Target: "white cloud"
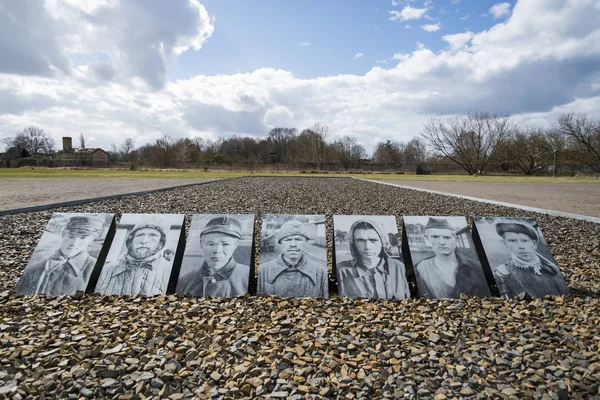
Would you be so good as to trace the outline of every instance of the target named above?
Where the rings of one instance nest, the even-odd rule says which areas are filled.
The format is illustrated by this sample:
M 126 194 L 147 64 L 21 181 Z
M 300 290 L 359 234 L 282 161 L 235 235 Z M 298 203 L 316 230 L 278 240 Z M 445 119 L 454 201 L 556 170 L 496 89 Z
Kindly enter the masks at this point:
M 506 2 L 502 2 L 504 3 L 498 3 L 494 5 L 489 9 L 489 13 L 495 18 L 497 19 L 501 18 L 510 14 L 510 10 L 511 4 Z
M 330 125 L 335 132 L 354 136 L 370 150 L 381 139 L 407 140 L 420 132 L 424 121 L 432 114 L 446 115 L 476 110 L 514 113 L 519 121 L 551 124 L 562 111 L 581 111 L 600 118 L 600 28 L 597 23 L 600 13 L 596 0 L 581 0 L 570 2 L 550 2 L 538 0 L 518 0 L 510 18 L 484 31 L 458 33 L 442 36 L 449 48 L 434 52 L 421 43 L 411 52 L 395 54 L 387 66 L 376 66 L 364 75 L 341 74 L 300 80 L 290 71 L 261 68 L 250 73 L 208 76 L 200 75 L 187 79 L 165 82 L 161 88 L 150 91 L 143 77 L 124 72 L 106 45 L 106 38 L 95 38 L 83 23 L 74 22 L 65 35 L 52 24 L 40 24 L 38 28 L 45 42 L 27 41 L 31 60 L 38 60 L 38 69 L 25 69 L 25 63 L 6 64 L 19 55 L 5 45 L 0 64 L 0 136 L 9 136 L 29 125 L 41 126 L 59 143 L 61 136 L 77 136 L 80 132 L 96 141 L 87 145 L 109 148 L 111 142 L 120 143 L 127 137 L 135 138 L 138 146 L 165 133 L 175 138 L 199 136 L 211 139 L 233 135 L 263 136 L 274 126 L 306 127 L 316 122 Z M 179 29 L 174 32 L 153 29 L 156 38 L 145 43 L 160 42 L 163 34 L 167 39 L 182 36 Z M 86 63 L 74 63 L 71 58 L 76 54 L 86 54 Z M 176 59 L 175 45 L 169 45 L 171 56 L 162 59 Z M 161 17 L 156 13 L 147 13 L 150 22 Z M 94 15 L 101 15 L 102 8 L 91 8 Z M 63 2 L 60 10 L 79 1 Z M 101 53 L 96 55 L 95 42 L 101 44 Z M 0 10 L 1 21 L 11 21 Z M 50 13 L 37 21 L 55 17 Z M 40 2 L 31 0 L 30 7 L 34 7 Z M 112 41 L 121 36 L 114 31 Z M 200 25 L 201 19 L 191 19 Z
M 451 50 L 455 51 L 463 48 L 474 36 L 474 32 L 467 31 L 467 32 L 456 34 L 446 35 L 442 37 L 443 40 L 450 44 Z
M 353 57 L 354 60 L 356 60 L 364 56 L 364 54 L 359 52 L 360 53 L 356 53 Z
M 472 14 L 470 14 L 472 13 L 468 14 L 464 16 L 460 17 L 461 22 L 462 21 L 466 20 L 470 18 Z
M 421 19 L 426 16 L 427 8 L 415 8 L 410 6 L 406 6 L 400 11 L 393 10 L 387 12 L 392 15 L 389 19 L 392 21 L 399 21 L 416 20 Z
M 312 45 L 312 43 L 308 42 L 301 42 L 296 45 L 299 47 L 307 47 Z
M 441 29 L 441 25 L 438 23 L 434 24 L 430 24 L 422 25 L 421 28 L 427 32 L 431 32 L 430 33 L 439 31 Z
M 459 4 L 460 2 L 460 0 L 450 0 L 450 3 L 453 4 Z

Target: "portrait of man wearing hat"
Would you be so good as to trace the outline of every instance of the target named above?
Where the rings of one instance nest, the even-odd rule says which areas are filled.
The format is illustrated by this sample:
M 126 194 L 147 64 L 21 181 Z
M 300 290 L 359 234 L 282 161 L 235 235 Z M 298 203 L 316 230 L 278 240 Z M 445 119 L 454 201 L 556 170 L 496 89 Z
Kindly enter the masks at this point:
M 173 250 L 165 248 L 168 233 L 170 229 L 170 224 L 162 224 L 152 216 L 142 216 L 140 220 L 127 235 L 125 243 L 127 251 L 115 261 L 107 263 L 103 268 L 95 290 L 98 293 L 106 295 L 142 295 L 149 296 L 167 293 L 166 292 L 173 261 Z M 122 242 L 115 245 L 121 246 Z
M 196 296 L 230 297 L 242 295 L 248 292 L 249 275 L 250 267 L 237 262 L 234 258 L 234 253 L 238 246 L 242 237 L 242 225 L 237 218 L 226 215 L 219 215 L 211 218 L 201 231 L 199 243 L 202 251 L 203 260 L 201 265 L 179 277 L 176 292 L 183 294 L 189 294 Z
M 47 259 L 27 266 L 16 289 L 17 293 L 30 294 L 67 295 L 73 294 L 78 290 L 85 290 L 97 260 L 88 253 L 88 248 L 101 231 L 105 222 L 105 218 L 83 214 L 70 217 L 64 227 L 59 248 Z
M 502 239 L 502 243 L 510 251 L 511 259 L 505 263 L 500 265 L 495 269 L 494 274 L 500 292 L 503 297 L 509 298 L 524 292 L 533 297 L 543 297 L 547 295 L 569 295 L 569 290 L 564 278 L 557 265 L 552 261 L 544 257 L 537 252 L 539 240 L 537 230 L 524 221 L 512 220 L 496 223 L 496 232 Z
M 429 218 L 425 228 L 425 237 L 432 247 L 435 256 L 420 261 L 415 268 L 415 275 L 420 296 L 439 299 L 444 298 L 459 298 L 461 293 L 469 296 L 486 297 L 491 295 L 482 267 L 479 261 L 457 252 L 457 238 L 456 231 L 446 218 Z
M 359 297 L 389 299 L 411 298 L 405 272 L 405 267 L 402 262 L 391 257 L 391 247 L 389 236 L 384 232 L 382 227 L 374 221 L 366 219 L 360 219 L 351 224 L 349 231 L 349 246 L 352 259 L 337 263 L 337 271 L 339 295 L 354 298 Z M 353 217 L 351 216 L 339 216 L 343 217 Z
M 281 250 L 281 254 L 271 261 L 260 264 L 258 278 L 258 294 L 274 295 L 284 297 L 328 297 L 328 272 L 325 262 L 318 262 L 305 251 L 310 239 L 306 227 L 301 221 L 291 220 L 284 223 L 277 232 L 276 239 L 277 245 Z

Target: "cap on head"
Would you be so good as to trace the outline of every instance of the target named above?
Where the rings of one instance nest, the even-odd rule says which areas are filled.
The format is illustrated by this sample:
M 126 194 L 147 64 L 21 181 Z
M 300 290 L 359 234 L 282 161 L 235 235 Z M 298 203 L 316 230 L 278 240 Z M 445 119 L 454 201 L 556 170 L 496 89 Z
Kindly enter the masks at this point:
M 222 216 L 218 216 L 213 218 L 208 221 L 204 229 L 200 233 L 200 239 L 203 235 L 211 233 L 222 233 L 233 237 L 239 239 L 242 237 L 241 230 L 242 232 L 241 223 L 235 218 L 226 215 Z
M 430 217 L 426 225 L 425 229 L 446 229 L 454 231 L 455 230 L 445 218 L 442 218 L 438 219 Z
M 92 236 L 96 236 L 102 229 L 104 223 L 104 219 L 98 217 L 82 215 L 78 215 L 70 218 L 65 227 L 64 232 L 68 232 L 77 234 L 81 235 Z
M 508 232 L 515 233 L 521 233 L 529 236 L 533 241 L 539 241 L 537 233 L 534 228 L 525 223 L 513 221 L 514 222 L 500 222 L 496 224 L 496 231 L 502 238 L 504 234 Z
M 297 235 L 304 236 L 308 241 L 310 238 L 303 223 L 295 220 L 291 220 L 283 224 L 279 230 L 277 234 L 277 242 L 280 243 L 286 237 Z

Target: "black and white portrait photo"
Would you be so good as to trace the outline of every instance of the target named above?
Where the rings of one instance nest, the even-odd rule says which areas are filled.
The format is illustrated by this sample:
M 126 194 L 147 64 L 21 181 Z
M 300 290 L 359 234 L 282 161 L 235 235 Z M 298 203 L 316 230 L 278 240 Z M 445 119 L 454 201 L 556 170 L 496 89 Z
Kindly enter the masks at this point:
M 326 246 L 325 217 L 321 215 L 293 215 L 269 214 L 263 216 L 261 239 L 260 260 L 258 276 L 258 294 L 273 295 L 284 297 L 323 297 L 328 298 L 328 273 L 326 257 Z
M 85 291 L 102 249 L 110 227 L 114 218 L 114 214 L 62 213 L 54 213 L 43 233 L 33 254 L 20 279 L 15 291 L 24 294 L 69 295 L 75 294 L 78 290 Z
M 96 285 L 95 292 L 106 295 L 139 295 L 150 296 L 166 293 L 177 247 L 180 237 L 184 220 L 184 214 L 123 214 L 120 220 L 116 234 Z
M 398 230 L 395 216 L 334 215 L 335 253 L 336 271 L 339 295 L 352 298 L 360 297 L 382 299 L 391 299 L 410 298 L 409 286 L 407 282 L 405 266 L 401 258 L 399 248 Z
M 248 293 L 248 288 L 252 250 L 254 222 L 254 215 L 249 214 L 241 215 L 221 215 L 208 214 L 204 215 L 193 215 L 179 277 L 176 292 L 182 294 L 190 294 L 194 296 L 231 297 Z
M 549 249 L 540 229 L 534 218 L 486 217 L 474 217 L 474 225 L 479 237 L 488 262 L 499 290 L 502 297 L 509 298 L 525 292 L 532 297 L 542 297 L 546 295 L 570 295 L 569 289 L 561 272 Z
M 465 217 L 455 216 L 442 217 L 420 216 L 405 216 L 403 220 L 405 232 L 414 269 L 419 296 L 437 299 L 450 298 L 459 298 L 461 293 L 468 296 L 486 297 L 491 295 L 483 269 L 478 257 Z

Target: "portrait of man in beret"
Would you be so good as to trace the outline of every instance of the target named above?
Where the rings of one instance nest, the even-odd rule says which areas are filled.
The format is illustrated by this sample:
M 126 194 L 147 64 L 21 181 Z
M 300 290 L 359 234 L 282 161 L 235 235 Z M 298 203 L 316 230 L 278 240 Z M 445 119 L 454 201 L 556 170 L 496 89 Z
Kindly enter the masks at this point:
M 508 298 L 518 295 L 523 292 L 533 297 L 542 297 L 546 295 L 569 295 L 569 289 L 556 263 L 538 253 L 538 247 L 540 239 L 537 230 L 531 225 L 525 221 L 513 220 L 504 220 L 495 224 L 496 233 L 502 238 L 502 243 L 510 252 L 510 260 L 496 267 L 494 272 L 497 284 L 502 296 Z
M 276 232 L 275 242 L 280 252 L 274 259 L 263 263 L 263 255 L 261 251 L 261 262 L 259 266 L 258 283 L 258 294 L 273 295 L 284 297 L 328 297 L 329 293 L 328 286 L 328 272 L 325 260 L 321 260 L 307 252 L 311 239 L 305 223 L 297 219 L 291 219 L 282 224 Z M 265 229 L 265 223 L 262 228 Z
M 167 237 L 170 233 L 172 225 L 182 226 L 183 222 L 183 215 L 173 214 L 156 214 L 152 215 L 136 214 L 124 214 L 121 219 L 121 225 L 125 219 L 129 221 L 137 221 L 125 238 L 125 250 L 114 262 L 107 261 L 102 270 L 95 289 L 97 293 L 108 295 L 139 295 L 150 296 L 166 293 L 173 262 L 174 249 L 167 246 Z M 114 256 L 114 252 L 120 252 L 123 242 L 115 241 L 107 258 Z M 174 243 L 177 243 L 179 234 L 175 233 Z
M 55 250 L 49 258 L 31 264 L 26 267 L 15 292 L 26 294 L 70 295 L 79 290 L 85 290 L 98 259 L 89 254 L 88 250 L 90 246 L 103 230 L 104 225 L 108 222 L 107 215 L 112 219 L 112 214 L 102 215 L 90 215 L 82 214 L 68 217 L 61 234 L 59 248 Z M 45 241 L 43 236 L 39 243 Z
M 191 265 L 184 271 L 182 266 L 182 273 L 178 279 L 177 292 L 183 294 L 188 294 L 195 296 L 231 297 L 246 294 L 248 290 L 250 267 L 237 261 L 234 257 L 234 253 L 238 247 L 243 235 L 243 228 L 240 219 L 244 217 L 252 217 L 250 225 L 252 225 L 253 215 L 239 216 L 219 215 L 211 217 L 199 233 L 198 243 L 189 243 L 186 250 L 185 261 L 192 247 L 199 244 L 202 255 L 202 261 L 200 265 Z M 249 234 L 253 233 L 251 228 Z
M 384 219 L 394 232 L 390 232 L 397 238 L 398 234 L 395 217 L 391 216 L 375 216 L 368 218 L 362 216 L 346 215 L 334 216 L 334 226 L 338 235 L 347 229 L 338 229 L 338 226 L 346 227 L 351 224 L 348 230 L 348 246 L 351 259 L 338 261 L 337 265 L 338 292 L 340 296 L 355 298 L 359 297 L 385 299 L 391 299 L 410 298 L 404 263 L 392 256 L 392 248 L 389 229 L 385 229 L 384 225 L 374 219 Z M 346 258 L 346 247 L 343 238 L 336 241 L 336 255 L 338 259 Z
M 446 298 L 459 298 L 461 294 L 469 296 L 486 297 L 491 295 L 480 261 L 474 258 L 457 251 L 458 238 L 456 230 L 449 221 L 450 218 L 460 218 L 460 222 L 464 222 L 464 229 L 468 229 L 466 219 L 462 217 L 429 217 L 425 226 L 425 238 L 430 245 L 434 254 L 430 257 L 422 260 L 415 265 L 415 274 L 419 296 L 439 299 Z M 474 248 L 470 243 L 468 248 Z M 404 217 L 406 221 L 410 217 Z M 465 233 L 469 240 L 470 236 Z

